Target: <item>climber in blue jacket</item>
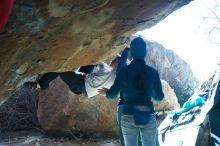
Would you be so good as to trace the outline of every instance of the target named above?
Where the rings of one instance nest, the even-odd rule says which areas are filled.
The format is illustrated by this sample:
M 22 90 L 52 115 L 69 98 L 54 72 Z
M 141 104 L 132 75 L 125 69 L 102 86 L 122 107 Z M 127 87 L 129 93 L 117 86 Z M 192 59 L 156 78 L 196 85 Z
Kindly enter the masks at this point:
M 131 42 L 131 46 L 130 51 L 133 60 L 130 65 L 121 69 L 117 75 L 113 85 L 108 89 L 104 88 L 99 90 L 99 95 L 105 95 L 109 99 L 114 99 L 118 97 L 121 91 L 124 101 L 121 122 L 122 131 L 125 143 L 125 146 L 138 146 L 138 137 L 140 132 L 142 146 L 155 146 L 158 144 L 157 129 L 156 117 L 155 116 L 153 104 L 150 98 L 153 98 L 158 101 L 160 101 L 164 98 L 164 94 L 162 90 L 162 87 L 158 72 L 154 69 L 146 64 L 144 59 L 147 53 L 147 47 L 145 41 L 141 37 L 137 37 Z

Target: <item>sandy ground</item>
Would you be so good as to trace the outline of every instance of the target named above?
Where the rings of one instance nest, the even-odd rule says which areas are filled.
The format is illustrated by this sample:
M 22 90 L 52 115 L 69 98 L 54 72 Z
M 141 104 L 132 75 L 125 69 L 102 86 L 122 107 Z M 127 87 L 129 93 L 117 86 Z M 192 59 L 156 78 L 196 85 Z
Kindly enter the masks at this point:
M 35 131 L 21 131 L 19 132 L 13 132 L 2 134 L 0 134 L 0 146 L 120 146 L 119 139 L 116 137 L 106 137 L 102 136 L 85 139 L 72 139 L 64 137 L 59 137 L 55 138 L 53 137 L 49 137 L 39 132 Z

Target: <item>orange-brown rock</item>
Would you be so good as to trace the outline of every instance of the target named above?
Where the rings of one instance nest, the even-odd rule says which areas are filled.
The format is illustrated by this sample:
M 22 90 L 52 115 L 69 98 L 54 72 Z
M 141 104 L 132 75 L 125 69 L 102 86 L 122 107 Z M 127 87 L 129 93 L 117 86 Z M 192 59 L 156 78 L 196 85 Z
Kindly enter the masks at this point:
M 24 80 L 30 80 L 35 75 L 52 71 L 64 71 L 71 70 L 80 66 L 99 62 L 112 57 L 118 53 L 123 47 L 128 37 L 135 32 L 151 27 L 163 19 L 168 15 L 183 5 L 187 4 L 192 0 L 175 0 L 171 1 L 153 0 L 94 0 L 36 0 L 15 0 L 13 11 L 8 23 L 3 33 L 0 34 L 0 66 L 1 70 L 0 74 L 1 78 L 0 83 L 0 99 L 8 97 L 18 84 Z
M 178 99 L 174 91 L 169 85 L 167 82 L 162 80 L 161 83 L 162 81 L 162 86 L 164 94 L 165 95 L 163 100 L 159 102 L 155 101 L 153 101 L 154 105 L 156 111 L 164 111 L 178 109 L 180 106 L 178 102 Z

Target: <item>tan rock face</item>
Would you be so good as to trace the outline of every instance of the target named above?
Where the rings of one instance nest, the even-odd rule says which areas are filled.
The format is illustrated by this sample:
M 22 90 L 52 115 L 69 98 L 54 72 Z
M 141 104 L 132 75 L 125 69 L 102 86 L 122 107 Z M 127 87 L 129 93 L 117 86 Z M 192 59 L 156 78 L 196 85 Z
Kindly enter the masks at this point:
M 40 73 L 45 73 L 51 71 L 64 71 L 71 70 L 80 66 L 96 63 L 112 57 L 116 54 L 123 48 L 127 38 L 136 31 L 151 27 L 163 19 L 173 11 L 185 4 L 189 3 L 191 0 L 180 1 L 178 0 L 168 1 L 152 0 L 150 1 L 124 0 L 44 0 L 40 1 L 28 0 L 17 0 L 13 9 L 13 11 L 4 33 L 0 34 L 0 56 L 1 60 L 0 65 L 1 70 L 0 74 L 1 78 L 0 83 L 0 99 L 6 98 L 10 95 L 12 90 L 23 80 L 31 77 Z
M 165 110 L 163 111 L 178 109 L 180 106 L 178 102 L 178 98 L 177 98 L 175 93 L 173 89 L 171 88 L 167 82 L 162 80 L 162 86 L 164 94 L 165 95 L 163 100 L 160 102 L 153 101 L 154 106 L 156 111 L 161 111 Z

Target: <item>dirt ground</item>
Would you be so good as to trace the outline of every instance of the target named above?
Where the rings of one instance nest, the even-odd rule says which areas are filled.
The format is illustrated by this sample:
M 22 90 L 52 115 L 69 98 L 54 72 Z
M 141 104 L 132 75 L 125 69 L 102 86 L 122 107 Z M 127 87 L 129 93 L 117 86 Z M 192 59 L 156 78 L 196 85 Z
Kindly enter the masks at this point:
M 72 139 L 65 137 L 51 137 L 47 136 L 40 132 L 36 131 L 21 131 L 17 132 L 13 132 L 2 134 L 0 134 L 0 146 L 120 146 L 119 140 L 118 137 L 111 137 L 101 136 L 92 137 L 85 139 Z

